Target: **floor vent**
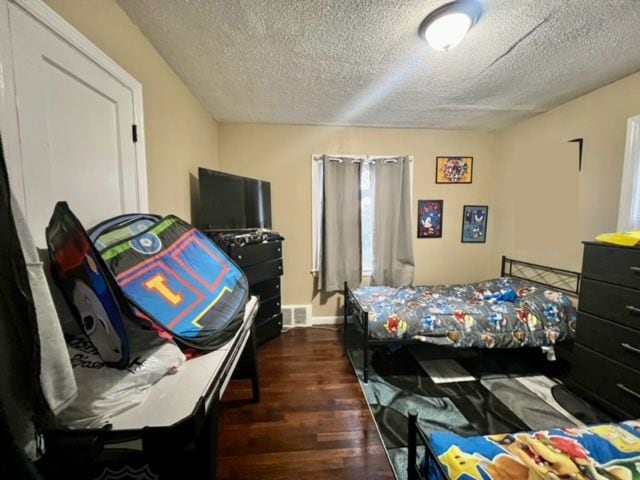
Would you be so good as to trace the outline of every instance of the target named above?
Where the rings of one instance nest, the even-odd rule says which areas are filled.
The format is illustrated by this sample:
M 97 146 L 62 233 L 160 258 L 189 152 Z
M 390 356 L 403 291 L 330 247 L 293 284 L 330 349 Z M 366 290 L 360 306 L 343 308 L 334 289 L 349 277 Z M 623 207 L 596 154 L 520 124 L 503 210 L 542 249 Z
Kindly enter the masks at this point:
M 287 328 L 306 327 L 311 326 L 311 322 L 312 318 L 311 313 L 311 305 L 282 305 L 283 323 L 283 327 Z

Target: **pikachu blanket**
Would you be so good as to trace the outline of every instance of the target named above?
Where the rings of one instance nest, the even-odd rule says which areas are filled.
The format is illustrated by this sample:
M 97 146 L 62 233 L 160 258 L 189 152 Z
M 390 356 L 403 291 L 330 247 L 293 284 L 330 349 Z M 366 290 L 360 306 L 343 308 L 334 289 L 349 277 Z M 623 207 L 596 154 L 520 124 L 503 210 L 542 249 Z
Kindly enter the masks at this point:
M 640 421 L 627 421 L 620 424 L 606 424 L 587 427 L 572 427 L 535 432 L 494 435 L 464 438 L 451 433 L 434 433 L 431 437 L 431 443 L 442 464 L 452 480 L 494 480 L 513 479 L 542 480 L 552 479 L 627 480 L 640 480 Z

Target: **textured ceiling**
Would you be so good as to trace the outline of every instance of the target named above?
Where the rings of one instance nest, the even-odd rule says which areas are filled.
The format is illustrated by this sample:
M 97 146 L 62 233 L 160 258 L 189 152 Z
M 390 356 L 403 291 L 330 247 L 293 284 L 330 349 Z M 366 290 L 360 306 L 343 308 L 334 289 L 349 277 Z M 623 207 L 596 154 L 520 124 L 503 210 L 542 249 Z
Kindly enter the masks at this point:
M 469 129 L 496 129 L 534 115 L 608 83 L 640 70 L 640 0 L 484 0 L 484 14 L 461 44 L 449 53 L 432 50 L 416 33 L 423 17 L 446 1 L 435 0 L 117 0 L 124 9 L 214 117 L 221 122 L 243 122 Z

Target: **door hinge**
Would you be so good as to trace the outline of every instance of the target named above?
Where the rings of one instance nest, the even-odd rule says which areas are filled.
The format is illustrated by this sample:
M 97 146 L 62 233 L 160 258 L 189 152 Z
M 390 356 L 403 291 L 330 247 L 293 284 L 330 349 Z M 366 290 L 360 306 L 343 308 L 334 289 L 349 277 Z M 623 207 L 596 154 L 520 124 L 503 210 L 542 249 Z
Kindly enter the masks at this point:
M 135 144 L 138 140 L 137 126 L 138 125 L 134 124 L 132 126 L 132 139 Z

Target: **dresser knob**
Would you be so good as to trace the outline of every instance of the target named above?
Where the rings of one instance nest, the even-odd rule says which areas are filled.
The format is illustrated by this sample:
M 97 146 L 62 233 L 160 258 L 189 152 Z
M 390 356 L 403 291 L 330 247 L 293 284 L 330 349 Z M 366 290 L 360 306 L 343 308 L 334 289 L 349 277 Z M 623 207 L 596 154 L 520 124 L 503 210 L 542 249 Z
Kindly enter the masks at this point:
M 635 347 L 626 343 L 622 343 L 621 346 L 623 348 L 626 350 L 636 354 L 640 355 L 640 348 Z
M 630 313 L 635 314 L 640 314 L 640 308 L 630 305 L 628 305 L 625 307 Z
M 242 255 L 238 255 L 237 259 L 238 257 L 238 259 L 242 259 Z

